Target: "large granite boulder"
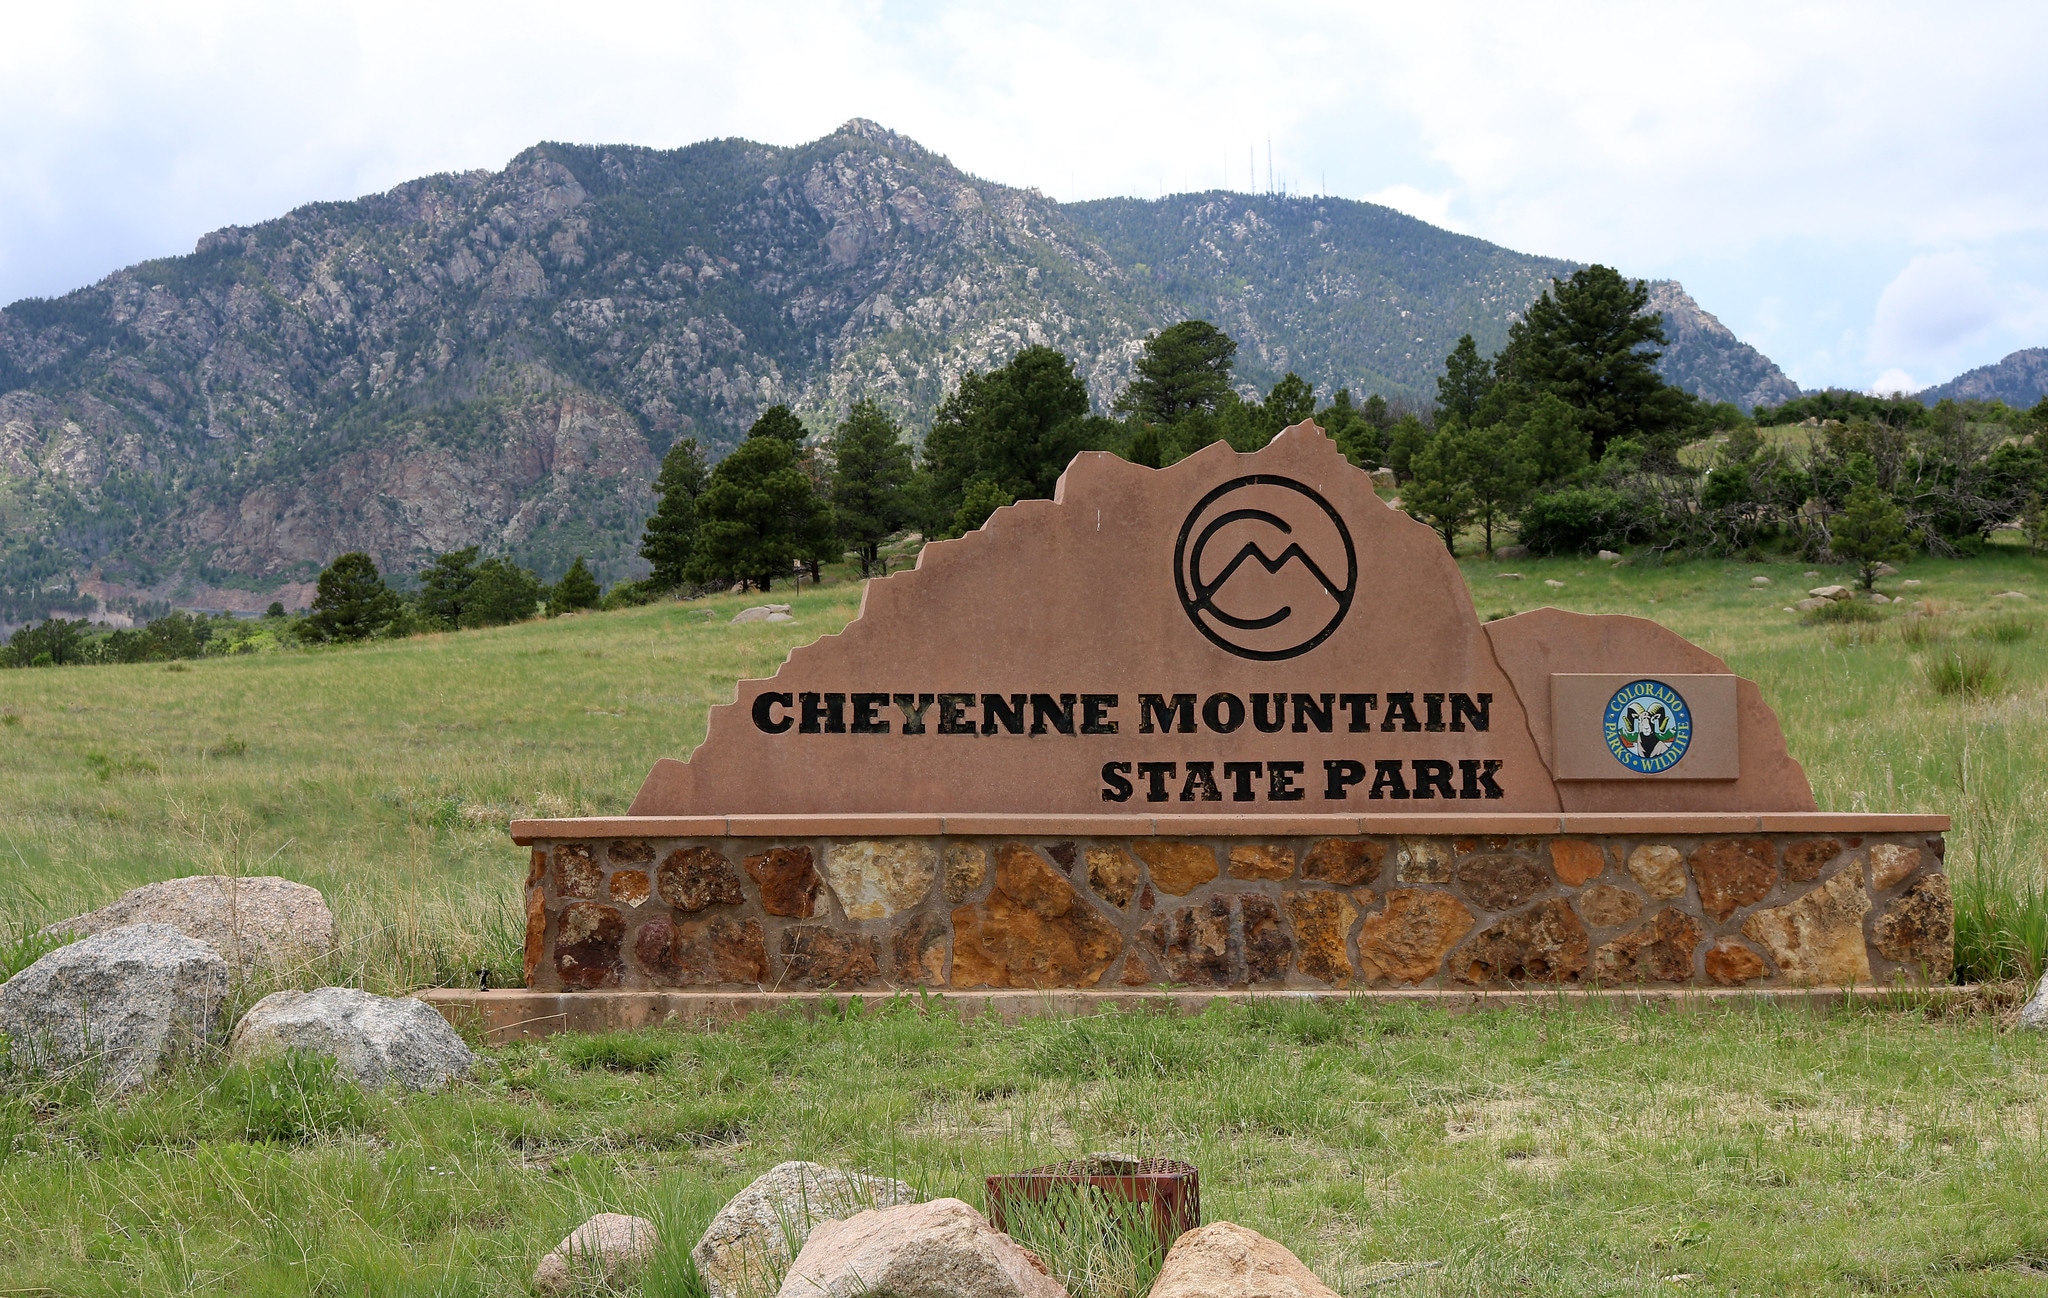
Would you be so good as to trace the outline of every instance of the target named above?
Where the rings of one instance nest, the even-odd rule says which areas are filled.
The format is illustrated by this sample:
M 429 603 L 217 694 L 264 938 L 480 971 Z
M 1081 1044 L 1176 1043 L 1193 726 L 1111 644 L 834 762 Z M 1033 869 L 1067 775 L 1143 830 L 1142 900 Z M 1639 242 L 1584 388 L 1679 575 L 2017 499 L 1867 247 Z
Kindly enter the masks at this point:
M 0 1032 L 6 1036 L 14 1066 L 38 1072 L 84 1069 L 105 1087 L 119 1093 L 145 1083 L 178 1056 L 215 1037 L 230 984 L 228 964 L 209 946 L 163 924 L 138 924 L 99 933 L 49 953 L 0 986 Z
M 535 1290 L 543 1294 L 567 1294 L 583 1286 L 609 1292 L 629 1280 L 652 1256 L 659 1242 L 655 1224 L 647 1219 L 623 1214 L 600 1213 L 578 1226 L 541 1260 L 531 1281 Z
M 1169 1251 L 1148 1298 L 1339 1298 L 1283 1246 L 1251 1229 L 1227 1222 L 1217 1222 L 1182 1234 Z
M 1067 1298 L 1067 1292 L 1035 1255 L 992 1226 L 981 1214 L 959 1199 L 946 1199 L 863 1212 L 843 1220 L 819 1223 L 789 1269 L 777 1298 L 856 1298 L 860 1295 L 890 1295 L 894 1298 Z
M 385 998 L 351 988 L 327 987 L 310 992 L 280 991 L 262 998 L 236 1025 L 230 1043 L 230 1056 L 238 1061 L 293 1048 L 334 1058 L 338 1071 L 369 1090 L 392 1084 L 414 1091 L 433 1090 L 469 1071 L 475 1056 L 445 1019 L 425 1002 L 409 998 Z
M 792 1247 L 801 1248 L 817 1223 L 850 1216 L 864 1210 L 913 1203 L 922 1198 L 910 1186 L 890 1179 L 836 1169 L 809 1162 L 793 1161 L 775 1165 L 728 1202 L 711 1222 L 691 1254 L 711 1298 L 763 1298 L 777 1290 L 792 1258 Z
M 2018 1019 L 2018 1027 L 2033 1030 L 2048 1030 L 2048 975 L 2044 975 L 2029 1001 L 2022 1007 Z
M 323 960 L 334 949 L 334 921 L 321 893 L 311 887 L 273 876 L 246 878 L 205 874 L 172 879 L 135 888 L 104 908 L 47 925 L 44 933 L 88 936 L 130 924 L 165 924 L 213 948 L 240 977 L 261 971 L 288 974 Z

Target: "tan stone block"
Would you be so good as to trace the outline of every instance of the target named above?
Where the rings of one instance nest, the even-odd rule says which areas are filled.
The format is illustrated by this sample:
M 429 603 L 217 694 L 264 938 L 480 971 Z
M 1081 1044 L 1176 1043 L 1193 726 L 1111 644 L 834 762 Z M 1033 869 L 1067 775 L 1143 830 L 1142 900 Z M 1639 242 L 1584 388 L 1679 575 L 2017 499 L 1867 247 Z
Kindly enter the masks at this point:
M 931 844 L 915 839 L 867 840 L 832 845 L 826 850 L 824 873 L 847 918 L 855 920 L 886 919 L 915 907 L 927 897 L 938 874 L 939 854 Z
M 1368 912 L 1378 904 L 1379 899 L 1374 889 L 1368 888 L 1357 888 L 1352 890 L 1350 894 L 1354 904 L 1361 914 Z
M 1294 935 L 1298 969 L 1305 975 L 1333 985 L 1345 985 L 1353 974 L 1348 949 L 1349 935 L 1358 913 L 1343 893 L 1317 890 L 1287 893 L 1285 900 Z
M 1861 919 L 1872 908 L 1858 871 L 1845 869 L 1814 890 L 1786 905 L 1754 912 L 1742 924 L 1742 932 L 1767 950 L 1784 978 L 1803 985 L 1842 986 L 1870 981 L 1871 973 Z
M 1873 942 L 1884 957 L 1908 966 L 1916 973 L 1923 971 L 1933 981 L 1946 982 L 1952 974 L 1954 942 L 1954 911 L 1949 881 L 1944 875 L 1930 873 L 1893 901 L 1873 926 Z
M 1368 917 L 1358 933 L 1359 976 L 1369 982 L 1418 983 L 1438 975 L 1444 956 L 1469 932 L 1476 920 L 1469 909 L 1453 895 L 1433 890 L 1397 889 L 1388 893 L 1386 909 Z
M 1689 983 L 1694 974 L 1693 955 L 1707 934 L 1699 920 L 1676 909 L 1666 907 L 1648 923 L 1602 946 L 1594 955 L 1593 970 L 1596 976 L 1606 981 Z
M 1591 942 L 1584 926 L 1565 900 L 1556 897 L 1501 920 L 1472 939 L 1450 959 L 1456 978 L 1472 984 L 1574 981 L 1587 970 Z
M 1165 980 L 1155 976 L 1142 952 L 1133 950 L 1125 961 L 1119 980 L 1122 986 L 1135 987 L 1155 984 Z
M 1644 905 L 1643 899 L 1634 892 L 1614 885 L 1600 884 L 1587 889 L 1576 898 L 1575 904 L 1584 922 L 1595 928 L 1610 927 L 1632 921 L 1640 914 Z
M 1503 911 L 1520 906 L 1551 886 L 1554 880 L 1542 867 L 1528 857 L 1503 853 L 1489 853 L 1464 858 L 1457 863 L 1456 877 L 1466 896 L 1484 910 Z
M 1198 844 L 1146 839 L 1133 843 L 1134 852 L 1148 866 L 1152 884 L 1160 891 L 1180 897 L 1219 877 L 1218 861 L 1212 848 Z
M 1628 871 L 1650 898 L 1660 900 L 1675 898 L 1683 895 L 1688 886 L 1683 859 L 1676 849 L 1666 845 L 1641 845 L 1632 850 L 1626 862 Z
M 1283 880 L 1293 877 L 1295 865 L 1292 849 L 1283 845 L 1271 844 L 1262 845 L 1238 844 L 1230 847 L 1228 873 L 1233 878 L 1250 881 L 1265 880 Z
M 874 936 L 847 932 L 822 924 L 801 924 L 784 929 L 781 936 L 778 983 L 806 987 L 853 987 L 867 984 L 879 978 L 878 941 Z
M 1753 950 L 1736 939 L 1723 937 L 1710 948 L 1705 957 L 1706 974 L 1715 982 L 1724 986 L 1736 986 L 1765 977 L 1768 970 L 1763 958 Z
M 666 903 L 685 913 L 695 913 L 715 904 L 738 905 L 745 899 L 739 878 L 726 858 L 714 849 L 700 846 L 675 850 L 669 854 L 657 871 L 657 891 Z
M 1137 861 L 1121 847 L 1089 847 L 1085 855 L 1088 882 L 1098 897 L 1120 909 L 1126 907 L 1136 892 L 1141 878 L 1141 872 Z
M 1873 891 L 1886 891 L 1901 883 L 1920 867 L 1922 860 L 1922 850 L 1916 846 L 1882 843 L 1869 847 L 1870 873 L 1870 885 Z
M 1451 878 L 1452 853 L 1449 845 L 1438 839 L 1415 837 L 1406 837 L 1396 840 L 1396 879 L 1402 883 L 1448 883 Z
M 743 867 L 756 884 L 763 910 L 769 915 L 790 918 L 810 918 L 816 914 L 816 902 L 825 885 L 814 867 L 812 851 L 807 845 L 793 848 L 778 847 L 743 858 Z
M 1788 881 L 1798 883 L 1811 882 L 1818 878 L 1824 867 L 1842 851 L 1842 843 L 1835 839 L 1816 839 L 1793 844 L 1785 850 L 1785 873 Z
M 1366 839 L 1322 839 L 1313 844 L 1304 859 L 1302 874 L 1304 879 L 1348 887 L 1375 882 L 1379 877 L 1386 850 L 1382 842 Z
M 1777 883 L 1776 848 L 1769 839 L 1753 839 L 1716 839 L 1702 844 L 1691 853 L 1688 863 L 1698 888 L 1703 912 L 1719 921 L 1725 921 L 1737 910 L 1765 899 Z
M 979 845 L 968 843 L 953 843 L 946 848 L 943 884 L 944 893 L 948 901 L 958 903 L 980 888 L 987 878 L 987 853 Z
M 994 886 L 985 902 L 956 908 L 952 913 L 954 937 L 951 985 L 955 987 L 1083 987 L 1096 985 L 1123 951 L 1123 939 L 1114 926 L 1088 903 L 1061 874 L 1024 845 L 1012 843 L 998 850 Z
M 1550 849 L 1552 869 L 1560 881 L 1568 887 L 1579 887 L 1603 872 L 1607 864 L 1605 854 L 1597 844 L 1578 839 L 1557 839 L 1550 842 Z
M 554 953 L 557 973 L 566 988 L 591 989 L 618 985 L 623 962 L 622 943 L 624 932 L 623 920 L 616 907 L 578 900 L 562 907 L 557 917 Z
M 616 870 L 609 878 L 609 894 L 611 899 L 637 908 L 650 898 L 652 887 L 647 871 L 636 869 Z
M 560 898 L 594 898 L 598 895 L 602 880 L 602 871 L 595 862 L 591 846 L 583 843 L 557 843 L 553 849 L 556 894 Z
M 530 988 L 534 986 L 534 976 L 542 962 L 545 952 L 547 918 L 545 893 L 539 887 L 529 886 L 527 894 L 526 924 L 523 954 L 523 984 Z

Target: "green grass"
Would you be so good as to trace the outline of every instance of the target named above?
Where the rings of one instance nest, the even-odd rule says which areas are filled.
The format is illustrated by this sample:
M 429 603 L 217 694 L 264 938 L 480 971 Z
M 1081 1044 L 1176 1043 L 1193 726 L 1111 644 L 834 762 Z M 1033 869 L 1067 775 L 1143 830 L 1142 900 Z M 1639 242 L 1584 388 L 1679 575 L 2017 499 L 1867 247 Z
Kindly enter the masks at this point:
M 1202 1169 L 1205 1211 L 1273 1234 L 1348 1294 L 2039 1292 L 2048 1257 L 2043 1146 L 2048 1043 L 2003 1031 L 1992 1013 L 1933 1015 L 1918 1009 L 1502 1012 L 1463 1017 L 1367 1004 L 1246 1008 L 1185 1020 L 1138 1015 L 1023 1024 L 964 1023 L 908 1000 L 806 1020 L 770 1017 L 702 1035 L 650 1031 L 489 1051 L 481 1077 L 437 1096 L 364 1095 L 302 1060 L 239 1070 L 202 1058 L 174 1080 L 116 1105 L 71 1084 L 0 1086 L 0 1293 L 521 1294 L 538 1256 L 594 1210 L 653 1216 L 665 1239 L 645 1293 L 701 1293 L 686 1252 L 722 1200 L 775 1161 L 805 1157 L 893 1176 L 982 1204 L 981 1178 L 1103 1149 L 1187 1157 Z M 321 886 L 337 910 L 345 955 L 316 975 L 388 992 L 432 983 L 517 982 L 522 853 L 504 837 L 507 818 L 622 810 L 655 757 L 687 752 L 737 676 L 770 672 L 791 647 L 841 627 L 859 598 L 847 582 L 796 594 L 796 626 L 727 625 L 740 596 L 337 651 L 200 660 L 173 674 L 160 666 L 0 671 L 0 973 L 39 954 L 33 928 L 151 880 L 198 871 L 275 872 Z M 1989 598 L 2008 589 L 2048 598 L 2041 561 L 2002 548 L 1971 562 L 1916 561 L 1879 589 L 1909 598 L 1871 623 L 1817 627 L 1785 606 L 1848 573 L 1805 565 L 1544 560 L 1463 565 L 1483 616 L 1542 603 L 1662 621 L 1760 681 L 1825 808 L 1949 812 L 1961 962 L 1976 974 L 2033 975 L 2048 944 L 2046 638 L 2026 633 L 2029 603 Z M 1924 663 L 1953 650 L 1991 655 L 2003 677 L 1977 693 L 1931 688 Z M 1091 1292 L 1115 1292 L 1117 1268 L 1097 1260 Z

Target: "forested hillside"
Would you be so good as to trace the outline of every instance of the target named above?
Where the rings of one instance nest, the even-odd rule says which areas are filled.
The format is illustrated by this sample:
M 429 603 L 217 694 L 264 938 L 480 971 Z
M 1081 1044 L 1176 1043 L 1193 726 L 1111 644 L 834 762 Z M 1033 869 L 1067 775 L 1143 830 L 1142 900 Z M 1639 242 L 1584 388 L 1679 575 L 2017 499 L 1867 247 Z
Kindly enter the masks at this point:
M 140 264 L 60 299 L 21 301 L 0 312 L 0 621 L 160 600 L 220 609 L 303 602 L 306 581 L 336 553 L 361 549 L 402 574 L 434 554 L 474 543 L 555 576 L 582 552 L 607 580 L 637 570 L 633 549 L 661 452 L 686 433 L 718 454 L 768 405 L 787 402 L 819 428 L 868 396 L 920 431 L 958 378 L 1041 342 L 1073 357 L 1097 407 L 1107 409 L 1146 333 L 1188 315 L 1214 319 L 1242 344 L 1237 378 L 1249 393 L 1296 369 L 1318 387 L 1426 400 L 1448 343 L 1468 331 L 1488 345 L 1565 263 L 1506 251 L 1366 203 L 1220 193 L 1071 205 L 967 175 L 910 140 L 858 119 L 826 139 L 789 149 L 721 139 L 675 150 L 541 144 L 498 171 L 427 177 L 357 201 L 313 204 L 271 222 L 209 234 L 193 254 Z M 1711 399 L 1757 400 L 1758 357 L 1723 331 L 1679 329 L 1666 368 Z

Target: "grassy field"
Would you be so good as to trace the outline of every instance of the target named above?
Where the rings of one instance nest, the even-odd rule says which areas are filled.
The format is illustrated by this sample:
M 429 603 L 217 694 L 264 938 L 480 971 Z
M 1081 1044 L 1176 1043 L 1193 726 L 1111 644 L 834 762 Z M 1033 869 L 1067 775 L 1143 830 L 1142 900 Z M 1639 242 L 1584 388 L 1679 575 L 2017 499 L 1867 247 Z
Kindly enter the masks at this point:
M 16 1082 L 0 1088 L 0 1293 L 520 1293 L 538 1255 L 591 1210 L 641 1211 L 664 1224 L 666 1244 L 647 1293 L 694 1292 L 684 1255 L 710 1211 L 754 1174 L 791 1156 L 861 1166 L 980 1203 L 979 1177 L 1104 1147 L 1182 1154 L 1203 1168 L 1206 1211 L 1274 1234 L 1350 1294 L 1780 1292 L 2039 1293 L 2048 1277 L 2042 1098 L 2048 1046 L 2003 1030 L 1992 1012 L 1513 1012 L 1458 1018 L 1364 1004 L 1220 1011 L 1195 1022 L 1137 1015 L 1005 1027 L 872 1000 L 863 1014 L 756 1021 L 722 1032 L 564 1041 L 492 1052 L 481 1080 L 429 1099 L 364 1096 L 277 1066 L 252 1073 L 203 1060 L 181 1079 L 119 1106 Z M 470 980 L 480 965 L 516 981 L 521 853 L 503 835 L 509 816 L 620 811 L 655 757 L 686 752 L 737 676 L 769 672 L 791 647 L 844 625 L 859 589 L 843 582 L 792 596 L 796 625 L 728 625 L 739 596 L 334 651 L 149 666 L 0 671 L 0 919 L 14 935 L 150 880 L 199 871 L 285 874 L 323 888 L 338 913 L 346 954 L 324 976 L 384 991 Z M 1979 968 L 2031 975 L 2043 949 L 2047 650 L 2042 563 L 2013 551 L 1963 563 L 1917 562 L 1882 588 L 1927 603 L 1925 614 L 1822 626 L 1782 608 L 1844 572 L 1790 564 L 1527 561 L 1465 565 L 1483 616 L 1549 604 L 1663 621 L 1761 682 L 1826 808 L 1945 811 L 1957 817 L 1949 853 Z M 1942 664 L 1967 660 L 1988 673 L 1982 693 L 1941 693 Z

